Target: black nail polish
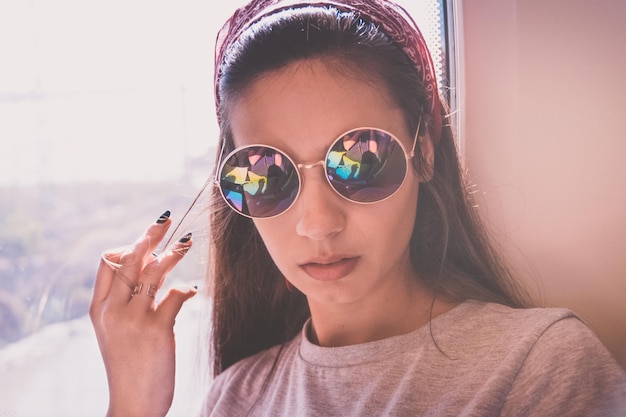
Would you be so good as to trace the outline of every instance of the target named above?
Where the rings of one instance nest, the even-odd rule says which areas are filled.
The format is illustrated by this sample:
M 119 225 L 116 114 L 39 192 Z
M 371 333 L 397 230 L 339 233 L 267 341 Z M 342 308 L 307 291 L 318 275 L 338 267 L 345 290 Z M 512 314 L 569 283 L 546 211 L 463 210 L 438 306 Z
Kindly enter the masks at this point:
M 167 210 L 158 218 L 156 222 L 157 224 L 161 224 L 165 223 L 170 216 L 171 214 L 169 210 Z
M 186 243 L 191 240 L 192 234 L 191 232 L 190 232 L 186 234 L 186 235 L 179 239 L 179 242 L 182 243 Z

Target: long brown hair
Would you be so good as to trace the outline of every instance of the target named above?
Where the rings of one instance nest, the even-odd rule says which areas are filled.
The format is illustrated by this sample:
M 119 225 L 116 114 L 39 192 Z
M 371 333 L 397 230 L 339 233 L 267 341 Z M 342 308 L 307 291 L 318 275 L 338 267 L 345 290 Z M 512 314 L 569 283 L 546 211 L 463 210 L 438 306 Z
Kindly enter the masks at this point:
M 327 7 L 307 7 L 278 13 L 257 23 L 234 44 L 221 68 L 223 72 L 219 87 L 222 104 L 218 110 L 221 124 L 220 155 L 234 149 L 229 124 L 229 107 L 234 106 L 247 87 L 262 75 L 301 60 L 322 58 L 328 67 L 345 75 L 350 74 L 383 89 L 404 113 L 408 130 L 414 132 L 421 117 L 427 124 L 431 117 L 423 85 L 412 63 L 404 53 L 377 25 L 364 21 L 356 14 Z M 233 212 L 213 189 L 211 218 L 213 266 L 211 277 L 214 299 L 212 329 L 214 364 L 214 374 L 218 374 L 239 360 L 294 337 L 310 314 L 305 296 L 296 290 L 288 291 L 284 278 L 272 260 L 252 221 Z M 526 294 L 515 282 L 492 246 L 474 209 L 462 174 L 452 131 L 448 123 L 444 123 L 441 137 L 435 141 L 435 156 L 432 179 L 420 187 L 416 220 L 411 241 L 411 260 L 415 271 L 424 284 L 441 298 L 458 302 L 471 299 L 500 303 L 515 307 L 523 307 L 529 304 Z M 414 161 L 416 169 L 427 166 L 418 151 Z M 442 117 L 447 121 L 447 108 L 442 105 Z

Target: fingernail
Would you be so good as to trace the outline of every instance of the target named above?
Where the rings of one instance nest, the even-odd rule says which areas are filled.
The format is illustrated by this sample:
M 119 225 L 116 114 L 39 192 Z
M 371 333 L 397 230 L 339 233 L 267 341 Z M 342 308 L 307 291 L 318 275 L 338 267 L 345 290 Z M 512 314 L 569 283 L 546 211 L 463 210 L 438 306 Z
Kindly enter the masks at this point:
M 169 217 L 170 217 L 171 213 L 169 210 L 167 210 L 157 219 L 156 223 L 158 224 L 162 224 L 166 222 Z
M 186 234 L 186 235 L 179 239 L 179 242 L 182 243 L 187 243 L 190 239 L 191 241 L 192 233 L 190 232 Z

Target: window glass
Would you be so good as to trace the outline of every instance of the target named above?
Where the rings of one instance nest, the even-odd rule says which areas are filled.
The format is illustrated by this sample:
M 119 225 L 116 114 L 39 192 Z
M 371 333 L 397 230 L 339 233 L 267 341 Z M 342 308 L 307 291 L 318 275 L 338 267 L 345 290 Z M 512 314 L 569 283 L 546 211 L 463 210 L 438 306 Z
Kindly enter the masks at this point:
M 212 70 L 214 37 L 221 24 L 242 0 L 215 3 L 184 0 L 174 2 L 134 0 L 100 2 L 85 0 L 18 0 L 0 3 L 0 120 L 0 392 L 0 416 L 102 415 L 108 400 L 104 370 L 87 312 L 100 251 L 129 243 L 166 209 L 172 210 L 174 222 L 179 220 L 209 175 L 217 136 L 213 104 Z M 179 364 L 177 390 L 171 415 L 187 415 L 189 404 L 199 404 L 194 363 L 202 358 L 202 328 L 206 328 L 206 299 L 198 295 L 183 308 L 177 326 Z M 401 1 L 421 26 L 432 50 L 441 80 L 449 80 L 445 17 L 450 10 L 438 0 L 418 2 Z M 170 282 L 201 282 L 206 266 L 200 234 L 206 213 L 196 213 L 194 235 L 199 237 L 184 262 L 171 273 Z

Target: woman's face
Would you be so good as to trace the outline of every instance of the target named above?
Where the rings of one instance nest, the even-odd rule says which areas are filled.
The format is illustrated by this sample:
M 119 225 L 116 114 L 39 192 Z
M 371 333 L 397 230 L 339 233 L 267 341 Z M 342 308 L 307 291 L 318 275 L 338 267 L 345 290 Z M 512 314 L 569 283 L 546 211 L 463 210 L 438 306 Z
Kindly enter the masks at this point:
M 337 195 L 326 181 L 323 167 L 319 165 L 301 171 L 303 183 L 300 195 L 292 207 L 279 216 L 269 219 L 254 219 L 255 224 L 275 263 L 288 280 L 307 296 L 310 306 L 364 302 L 378 304 L 382 299 L 392 300 L 397 292 L 406 293 L 415 282 L 409 260 L 409 242 L 415 219 L 419 182 L 414 170 L 410 169 L 408 176 L 398 192 L 386 200 L 372 204 L 353 203 Z M 321 61 L 314 60 L 296 63 L 258 79 L 230 107 L 230 118 L 235 147 L 261 143 L 281 149 L 297 163 L 314 163 L 323 159 L 330 144 L 342 133 L 357 127 L 375 127 L 391 132 L 401 140 L 406 149 L 411 149 L 414 132 L 408 132 L 403 114 L 382 88 L 354 77 L 340 76 L 338 71 L 331 72 Z

